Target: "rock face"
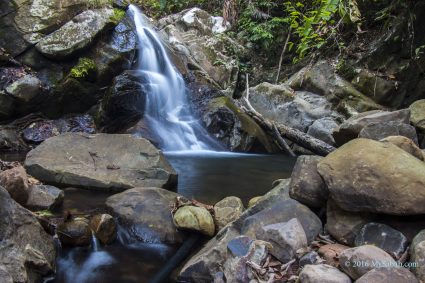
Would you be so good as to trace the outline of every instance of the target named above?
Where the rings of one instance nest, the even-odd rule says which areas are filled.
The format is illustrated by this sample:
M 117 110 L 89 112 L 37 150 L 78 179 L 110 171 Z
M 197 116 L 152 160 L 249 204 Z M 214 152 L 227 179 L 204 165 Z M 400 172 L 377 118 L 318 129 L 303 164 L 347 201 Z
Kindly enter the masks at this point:
M 108 25 L 113 23 L 112 17 L 114 16 L 114 11 L 111 9 L 106 8 L 102 9 L 90 10 L 81 13 L 57 30 L 40 40 L 36 45 L 37 50 L 41 52 L 44 55 L 53 58 L 63 58 L 71 55 L 78 51 L 87 47 L 101 31 L 108 27 Z
M 174 221 L 178 229 L 197 231 L 208 236 L 213 236 L 215 232 L 215 228 L 214 221 L 211 215 L 206 208 L 201 207 L 189 206 L 183 206 L 176 211 L 173 217 Z
M 328 196 L 328 192 L 325 184 L 321 177 L 317 171 L 317 165 L 323 158 L 319 156 L 309 156 L 299 156 L 292 172 L 291 179 L 290 190 L 290 194 L 291 198 L 295 199 L 306 205 L 310 207 L 317 207 L 319 208 L 325 206 L 327 201 Z
M 176 180 L 176 173 L 160 152 L 148 140 L 135 138 L 129 135 L 116 135 L 100 134 L 90 135 L 78 133 L 67 133 L 47 140 L 27 155 L 25 166 L 29 174 L 44 182 L 66 186 L 118 191 L 139 186 L 172 186 Z
M 389 267 L 393 268 L 397 266 L 396 261 L 388 254 L 381 249 L 371 245 L 367 245 L 359 247 L 348 249 L 343 251 L 340 256 L 340 265 L 343 271 L 348 274 L 351 278 L 355 280 L 359 278 L 371 270 L 376 268 L 385 267 Z
M 229 223 L 238 219 L 243 212 L 244 208 L 242 201 L 237 197 L 227 197 L 214 205 L 214 219 L 217 227 L 217 231 L 219 231 L 225 226 Z
M 51 210 L 61 205 L 64 199 L 64 192 L 56 187 L 47 185 L 32 185 L 29 190 L 29 197 L 26 203 L 26 207 L 32 210 Z
M 283 263 L 287 263 L 294 258 L 298 250 L 307 248 L 307 239 L 304 230 L 299 221 L 295 217 L 287 222 L 273 224 L 262 227 L 257 236 L 257 238 L 267 241 L 273 245 L 273 248 L 270 253 Z
M 85 246 L 90 244 L 92 235 L 92 232 L 89 226 L 89 221 L 85 218 L 81 218 L 79 217 L 65 222 L 57 226 L 57 233 L 60 240 L 63 245 L 76 246 Z
M 111 215 L 105 214 L 98 214 L 93 217 L 90 221 L 90 227 L 92 231 L 102 244 L 109 244 L 113 242 L 116 238 L 117 234 L 117 227 L 114 219 Z
M 333 135 L 337 144 L 341 145 L 353 139 L 357 138 L 362 129 L 368 125 L 374 123 L 388 123 L 390 122 L 400 124 L 409 124 L 410 110 L 406 109 L 392 112 L 384 111 L 369 111 L 358 114 L 353 116 L 342 123 Z
M 356 283 L 397 283 L 401 282 L 408 283 L 419 283 L 418 279 L 406 268 L 397 268 L 391 267 L 389 268 L 382 268 L 374 269 L 368 272 L 357 280 L 356 279 Z
M 100 118 L 98 122 L 99 125 L 102 130 L 108 132 L 117 132 L 123 129 L 126 129 L 132 126 L 140 120 L 144 114 L 146 99 L 146 94 L 149 93 L 147 87 L 141 83 L 141 79 L 136 76 L 129 71 L 127 71 L 122 74 L 114 78 L 113 83 L 108 92 L 102 101 L 101 107 L 99 113 Z
M 393 215 L 412 215 L 425 213 L 425 209 L 421 204 L 425 199 L 425 192 L 422 188 L 425 184 L 425 164 L 420 160 L 394 145 L 365 139 L 356 139 L 346 144 L 334 152 L 330 154 L 319 163 L 318 168 L 319 173 L 324 179 L 331 196 L 340 207 L 348 211 L 381 213 Z
M 390 136 L 380 140 L 382 141 L 391 143 L 397 146 L 412 155 L 421 160 L 424 160 L 424 156 L 421 149 L 410 139 L 403 136 Z
M 0 172 L 0 186 L 3 186 L 9 193 L 12 198 L 21 205 L 25 205 L 28 199 L 29 193 L 28 178 L 25 170 L 22 166 L 18 166 L 11 169 Z
M 274 148 L 271 142 L 265 133 L 258 124 L 246 114 L 239 109 L 229 97 L 219 97 L 211 100 L 208 104 L 207 109 L 203 115 L 203 120 L 206 127 L 209 132 L 228 147 L 232 151 L 240 151 L 244 152 L 256 150 L 271 152 L 273 152 Z
M 351 279 L 347 275 L 340 271 L 336 268 L 329 265 L 320 264 L 318 265 L 306 265 L 301 272 L 299 276 L 300 283 L 351 283 Z
M 118 218 L 119 223 L 127 230 L 127 241 L 131 242 L 140 241 L 154 243 L 160 242 L 173 244 L 182 243 L 185 238 L 185 233 L 177 229 L 173 222 L 173 218 L 171 214 L 171 208 L 176 200 L 177 194 L 163 189 L 155 188 L 135 188 L 112 196 L 108 198 L 106 204 Z
M 56 254 L 53 239 L 46 233 L 32 213 L 18 205 L 9 195 L 6 190 L 0 187 L 0 237 L 3 241 L 0 241 L 0 277 L 7 282 L 8 276 L 12 278 L 13 282 L 27 282 L 32 283 L 39 282 L 43 276 L 53 271 L 54 262 Z
M 400 232 L 392 228 L 387 225 L 379 223 L 369 223 L 362 227 L 355 240 L 355 246 L 369 245 L 373 245 L 378 247 L 382 249 L 397 259 L 401 257 L 405 251 L 408 245 L 408 241 L 406 237 Z

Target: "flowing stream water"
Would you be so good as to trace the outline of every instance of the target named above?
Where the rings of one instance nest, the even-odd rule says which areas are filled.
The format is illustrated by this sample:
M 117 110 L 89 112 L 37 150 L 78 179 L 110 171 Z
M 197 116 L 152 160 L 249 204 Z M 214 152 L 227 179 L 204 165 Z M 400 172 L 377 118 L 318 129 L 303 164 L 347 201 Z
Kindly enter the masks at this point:
M 252 197 L 264 194 L 271 189 L 271 185 L 274 180 L 289 177 L 295 160 L 286 156 L 274 155 L 253 155 L 214 151 L 220 148 L 219 144 L 209 136 L 196 118 L 191 114 L 187 97 L 187 91 L 184 80 L 172 64 L 156 32 L 150 27 L 140 10 L 135 5 L 130 5 L 129 9 L 133 16 L 137 32 L 139 45 L 139 55 L 136 69 L 142 82 L 148 86 L 147 101 L 144 118 L 166 156 L 179 175 L 177 192 L 188 198 L 193 198 L 208 204 L 213 204 L 227 196 L 238 196 L 246 203 Z M 127 243 L 122 235 L 126 233 L 120 227 L 118 239 L 113 245 L 103 246 L 93 237 L 91 247 L 66 248 L 60 249 L 57 261 L 57 275 L 45 281 L 51 283 L 139 283 L 148 282 L 161 268 L 175 252 L 177 247 L 159 244 L 139 243 Z M 66 189 L 62 210 L 77 214 L 100 212 L 105 208 L 105 200 L 111 194 L 77 189 Z

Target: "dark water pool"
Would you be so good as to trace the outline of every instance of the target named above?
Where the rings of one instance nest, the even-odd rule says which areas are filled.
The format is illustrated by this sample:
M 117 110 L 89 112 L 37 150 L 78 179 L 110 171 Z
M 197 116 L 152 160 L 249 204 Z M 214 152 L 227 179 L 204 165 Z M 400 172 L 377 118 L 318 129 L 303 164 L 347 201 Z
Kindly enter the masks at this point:
M 274 180 L 289 177 L 295 162 L 294 158 L 281 155 L 256 155 L 225 153 L 201 152 L 169 152 L 164 154 L 179 174 L 179 182 L 177 191 L 185 197 L 196 199 L 204 203 L 213 204 L 227 196 L 238 196 L 246 203 L 254 196 L 262 195 L 270 190 Z M 50 283 L 141 283 L 148 282 L 161 268 L 176 251 L 176 247 L 141 243 L 129 245 L 122 239 L 112 245 L 100 247 L 97 251 L 91 247 L 65 249 L 61 250 L 57 260 L 57 278 L 45 280 Z M 62 211 L 69 211 L 74 214 L 90 214 L 104 210 L 104 202 L 111 193 L 105 193 L 75 189 L 66 189 L 65 194 L 65 199 Z M 18 155 L 1 156 L 10 160 L 17 160 Z

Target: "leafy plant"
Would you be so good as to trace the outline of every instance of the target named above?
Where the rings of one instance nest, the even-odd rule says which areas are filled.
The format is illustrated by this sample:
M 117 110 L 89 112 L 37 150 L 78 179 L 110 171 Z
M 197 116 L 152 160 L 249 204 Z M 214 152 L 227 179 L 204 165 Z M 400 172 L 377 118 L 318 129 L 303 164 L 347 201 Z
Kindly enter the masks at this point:
M 94 74 L 96 73 L 97 69 L 95 64 L 94 61 L 88 58 L 80 58 L 77 64 L 72 68 L 70 72 L 70 76 L 74 78 L 79 79 L 90 77 Z

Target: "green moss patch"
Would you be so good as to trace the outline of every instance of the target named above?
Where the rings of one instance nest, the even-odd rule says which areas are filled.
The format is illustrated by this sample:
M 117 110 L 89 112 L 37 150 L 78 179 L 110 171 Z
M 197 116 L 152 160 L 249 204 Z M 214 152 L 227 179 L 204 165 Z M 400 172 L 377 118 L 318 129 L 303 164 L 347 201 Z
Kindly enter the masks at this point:
M 80 58 L 77 64 L 71 69 L 70 74 L 71 77 L 77 79 L 90 79 L 94 77 L 95 77 L 97 70 L 95 63 L 92 59 L 86 58 Z

